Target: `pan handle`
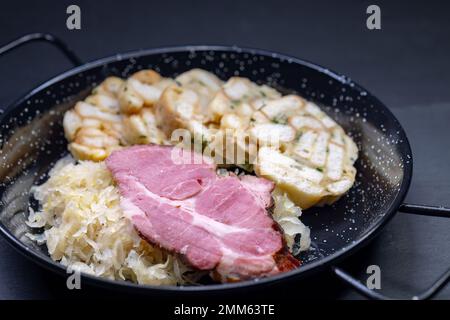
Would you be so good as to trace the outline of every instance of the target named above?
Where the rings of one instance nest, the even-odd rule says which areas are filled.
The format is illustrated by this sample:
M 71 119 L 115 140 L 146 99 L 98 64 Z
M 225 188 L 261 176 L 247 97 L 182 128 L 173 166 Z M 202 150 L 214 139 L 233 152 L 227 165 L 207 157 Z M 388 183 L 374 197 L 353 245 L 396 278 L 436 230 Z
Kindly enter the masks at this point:
M 420 205 L 416 204 L 408 204 L 404 203 L 398 209 L 400 212 L 414 214 L 429 216 L 433 216 L 450 218 L 450 208 L 439 206 Z
M 332 270 L 335 275 L 348 284 L 359 293 L 371 299 L 380 300 L 393 300 L 394 298 L 386 296 L 370 289 L 358 280 L 342 269 L 333 265 Z M 400 212 L 423 215 L 429 216 L 433 216 L 450 218 L 450 208 L 434 206 L 407 204 L 402 204 L 399 209 Z M 429 299 L 439 292 L 450 279 L 450 268 L 448 268 L 446 272 L 439 277 L 428 289 L 421 293 L 412 297 L 413 300 L 424 300 Z
M 370 289 L 361 282 L 342 269 L 333 265 L 331 268 L 333 273 L 339 278 L 365 297 L 376 300 L 388 300 L 405 299 L 403 298 L 395 298 L 387 296 Z M 450 268 L 448 268 L 446 272 L 439 277 L 430 287 L 421 293 L 413 296 L 408 299 L 415 300 L 426 300 L 431 298 L 441 290 L 446 284 L 450 279 Z
M 65 43 L 55 36 L 47 33 L 31 33 L 33 34 L 28 34 L 18 38 L 0 47 L 0 56 L 21 46 L 28 43 L 38 41 L 42 41 L 47 42 L 53 45 L 57 48 L 76 66 L 83 64 L 81 60 Z

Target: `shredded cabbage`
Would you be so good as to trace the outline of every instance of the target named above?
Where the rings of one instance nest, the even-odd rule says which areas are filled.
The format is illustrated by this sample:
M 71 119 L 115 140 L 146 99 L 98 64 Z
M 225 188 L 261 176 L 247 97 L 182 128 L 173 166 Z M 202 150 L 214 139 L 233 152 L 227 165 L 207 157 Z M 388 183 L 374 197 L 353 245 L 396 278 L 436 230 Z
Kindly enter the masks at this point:
M 64 158 L 57 163 L 50 173 L 50 178 L 43 184 L 32 189 L 34 196 L 42 205 L 42 209 L 37 212 L 30 211 L 28 226 L 35 228 L 45 227 L 44 237 L 37 235 L 30 235 L 31 239 L 46 243 L 51 258 L 73 269 L 106 278 L 128 280 L 143 284 L 161 285 L 165 284 L 169 285 L 182 284 L 188 281 L 183 275 L 189 269 L 185 266 L 175 257 L 141 239 L 130 222 L 123 214 L 119 204 L 120 197 L 109 172 L 103 162 L 82 161 L 78 164 L 74 164 L 72 158 Z
M 302 213 L 301 208 L 295 205 L 284 192 L 277 188 L 276 187 L 272 194 L 274 201 L 273 219 L 280 225 L 284 232 L 284 237 L 291 252 L 295 255 L 302 251 L 305 251 L 309 249 L 311 243 L 310 234 L 310 229 L 303 224 L 299 219 Z M 294 244 L 297 235 L 300 235 L 300 239 L 299 246 L 295 248 Z

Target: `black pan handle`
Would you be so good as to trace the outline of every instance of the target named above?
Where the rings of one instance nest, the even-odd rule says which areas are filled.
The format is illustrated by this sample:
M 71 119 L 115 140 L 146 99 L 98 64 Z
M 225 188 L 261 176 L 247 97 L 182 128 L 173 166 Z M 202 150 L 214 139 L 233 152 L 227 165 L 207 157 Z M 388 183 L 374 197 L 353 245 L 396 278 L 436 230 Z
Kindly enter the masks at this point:
M 348 284 L 359 293 L 371 299 L 380 300 L 393 300 L 394 298 L 386 296 L 382 294 L 370 289 L 358 280 L 353 277 L 348 273 L 339 267 L 333 266 L 332 269 L 335 275 Z M 399 209 L 400 212 L 423 215 L 429 216 L 433 216 L 450 218 L 450 208 L 433 206 L 409 204 L 402 204 Z M 446 272 L 439 277 L 428 289 L 418 295 L 414 295 L 411 299 L 416 300 L 424 300 L 429 299 L 439 292 L 450 279 L 450 267 Z
M 81 60 L 65 43 L 55 36 L 47 33 L 31 33 L 33 34 L 28 34 L 18 38 L 8 43 L 0 48 L 0 56 L 27 43 L 39 41 L 47 42 L 53 45 L 57 48 L 76 66 L 83 64 Z
M 432 216 L 443 217 L 450 218 L 450 208 L 445 207 L 441 206 L 417 205 L 418 204 L 407 204 L 405 203 L 400 206 L 398 210 L 401 212 L 421 215 Z
M 370 299 L 379 300 L 388 300 L 405 299 L 403 298 L 395 298 L 387 296 L 370 289 L 358 280 L 342 269 L 333 265 L 332 270 L 335 275 L 349 285 L 358 292 L 364 296 Z M 432 298 L 436 294 L 440 291 L 450 279 L 450 267 L 446 272 L 439 277 L 428 289 L 421 293 L 408 298 L 412 300 L 424 300 Z

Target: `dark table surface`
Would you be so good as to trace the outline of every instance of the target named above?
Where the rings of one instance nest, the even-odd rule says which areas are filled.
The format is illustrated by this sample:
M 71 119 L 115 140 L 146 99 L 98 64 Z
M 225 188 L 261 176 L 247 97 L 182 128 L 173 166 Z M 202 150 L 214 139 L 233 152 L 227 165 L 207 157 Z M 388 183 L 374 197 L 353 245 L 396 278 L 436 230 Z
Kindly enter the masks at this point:
M 86 61 L 128 50 L 183 44 L 227 44 L 268 49 L 292 55 L 315 62 L 347 75 L 374 93 L 392 110 L 406 130 L 412 146 L 414 158 L 414 175 L 407 202 L 450 206 L 450 59 L 450 38 L 449 3 L 436 1 L 376 1 L 381 8 L 382 30 L 370 31 L 366 28 L 366 8 L 372 2 L 364 1 L 168 1 L 127 1 L 122 3 L 109 1 L 14 1 L 0 4 L 0 45 L 24 33 L 41 31 L 54 33 L 62 38 Z M 340 265 L 364 281 L 367 266 L 375 264 L 381 267 L 382 292 L 396 297 L 406 297 L 425 288 L 450 265 L 450 221 L 443 218 L 422 217 L 399 213 L 370 245 Z M 0 299 L 20 299 L 121 296 L 104 290 L 86 287 L 78 292 L 69 292 L 65 286 L 65 280 L 42 269 L 15 252 L 4 240 L 0 238 Z M 36 43 L 0 58 L 0 107 L 5 106 L 41 82 L 70 67 L 69 63 L 48 45 Z M 304 282 L 294 282 L 257 293 L 262 297 L 280 296 L 288 292 L 295 292 L 294 298 L 356 299 L 361 298 L 328 273 L 324 272 Z M 67 6 L 74 3 L 81 7 L 82 30 L 68 31 L 65 24 Z M 435 298 L 450 299 L 450 285 Z

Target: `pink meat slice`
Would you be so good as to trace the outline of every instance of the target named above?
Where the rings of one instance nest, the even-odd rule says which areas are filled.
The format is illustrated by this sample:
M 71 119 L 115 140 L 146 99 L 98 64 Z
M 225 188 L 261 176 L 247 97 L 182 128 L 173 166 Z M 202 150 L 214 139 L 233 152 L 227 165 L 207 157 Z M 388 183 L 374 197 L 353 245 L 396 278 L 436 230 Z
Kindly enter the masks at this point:
M 154 145 L 145 146 L 134 146 L 113 152 L 106 160 L 107 167 L 112 173 L 121 193 L 121 205 L 125 214 L 129 217 L 137 230 L 143 238 L 168 250 L 182 255 L 189 264 L 200 270 L 211 270 L 214 277 L 221 281 L 235 281 L 270 275 L 289 270 L 298 266 L 299 262 L 288 253 L 284 244 L 280 230 L 267 211 L 272 202 L 271 193 L 274 186 L 270 181 L 252 176 L 217 176 L 216 167 L 210 159 L 174 147 Z M 183 154 L 183 162 L 175 155 Z

